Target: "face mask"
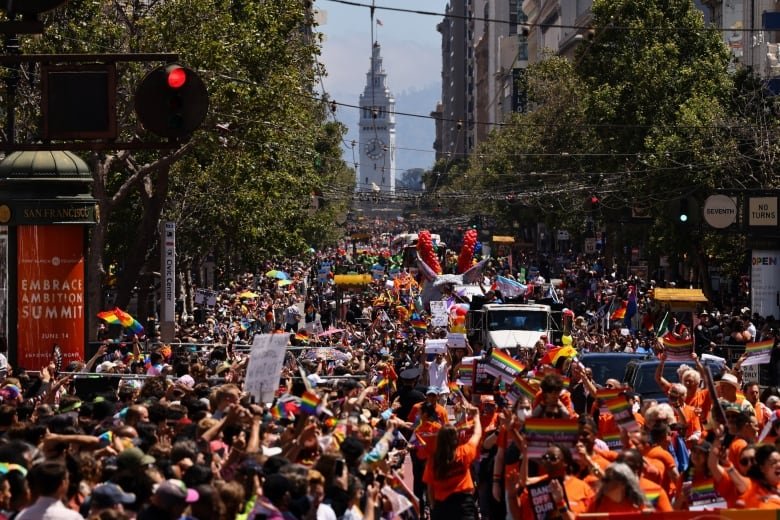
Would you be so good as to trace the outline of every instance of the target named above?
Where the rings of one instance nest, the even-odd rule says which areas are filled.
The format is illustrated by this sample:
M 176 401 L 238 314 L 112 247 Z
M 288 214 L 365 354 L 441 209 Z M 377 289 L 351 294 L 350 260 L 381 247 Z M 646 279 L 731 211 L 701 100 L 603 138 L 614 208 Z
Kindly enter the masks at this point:
M 634 413 L 638 413 L 640 410 L 640 404 L 635 402 L 632 405 L 632 412 Z
M 525 422 L 526 419 L 528 414 L 528 409 L 519 408 L 516 410 L 516 414 L 518 418 L 521 422 Z

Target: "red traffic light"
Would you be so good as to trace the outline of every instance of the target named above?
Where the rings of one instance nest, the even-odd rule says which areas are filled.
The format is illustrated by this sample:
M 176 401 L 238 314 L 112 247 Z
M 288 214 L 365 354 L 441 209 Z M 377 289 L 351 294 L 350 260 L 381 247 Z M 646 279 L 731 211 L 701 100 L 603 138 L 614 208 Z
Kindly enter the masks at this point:
M 166 68 L 166 78 L 168 86 L 173 89 L 178 89 L 184 86 L 187 80 L 187 76 L 186 71 L 183 67 L 176 65 L 171 65 Z

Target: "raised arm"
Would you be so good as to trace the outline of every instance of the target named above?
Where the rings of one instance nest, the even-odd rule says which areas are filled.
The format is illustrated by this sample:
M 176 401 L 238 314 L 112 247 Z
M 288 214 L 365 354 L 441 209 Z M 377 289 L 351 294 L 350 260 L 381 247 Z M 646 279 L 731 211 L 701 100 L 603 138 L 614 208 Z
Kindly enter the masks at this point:
M 655 380 L 661 389 L 666 393 L 668 392 L 671 387 L 671 383 L 663 377 L 663 373 L 666 359 L 666 355 L 663 351 L 659 355 L 659 363 L 656 370 L 655 375 Z

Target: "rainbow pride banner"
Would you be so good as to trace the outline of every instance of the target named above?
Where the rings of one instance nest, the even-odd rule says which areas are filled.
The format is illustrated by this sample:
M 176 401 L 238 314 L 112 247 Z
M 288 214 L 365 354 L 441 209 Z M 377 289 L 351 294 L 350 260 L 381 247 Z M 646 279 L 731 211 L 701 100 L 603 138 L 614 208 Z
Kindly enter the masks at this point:
M 540 458 L 546 451 L 550 443 L 557 443 L 572 450 L 577 442 L 579 429 L 577 419 L 556 419 L 528 418 L 525 424 L 525 434 L 528 445 L 528 456 L 532 458 Z
M 467 364 L 461 363 L 458 368 L 457 373 L 457 381 L 459 385 L 466 386 L 472 386 L 474 379 L 474 363 Z
M 622 443 L 621 436 L 620 432 L 613 432 L 601 436 L 602 439 L 607 445 L 611 450 L 619 451 L 622 450 Z
M 774 346 L 774 339 L 750 343 L 747 343 L 745 353 L 747 355 L 746 359 L 742 362 L 742 366 L 765 364 L 769 363 L 771 352 Z
M 676 338 L 670 334 L 665 334 L 662 339 L 666 356 L 669 361 L 689 361 L 692 359 L 693 347 L 693 339 L 682 339 Z
M 507 384 L 511 384 L 515 379 L 519 375 L 526 369 L 525 365 L 521 362 L 513 358 L 505 352 L 494 348 L 491 352 L 486 368 L 487 372 L 501 379 Z
M 631 405 L 623 396 L 619 396 L 607 400 L 605 404 L 607 408 L 614 418 L 619 427 L 627 431 L 632 432 L 639 429 L 639 425 L 636 421 Z

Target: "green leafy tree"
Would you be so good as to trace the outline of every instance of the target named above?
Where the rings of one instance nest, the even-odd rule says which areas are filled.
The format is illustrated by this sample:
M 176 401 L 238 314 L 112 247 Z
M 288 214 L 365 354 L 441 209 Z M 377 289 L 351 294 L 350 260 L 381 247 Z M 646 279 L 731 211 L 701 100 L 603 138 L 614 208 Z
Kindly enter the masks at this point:
M 101 307 L 101 278 L 106 264 L 119 265 L 117 305 L 127 304 L 141 274 L 159 270 L 159 221 L 172 219 L 178 223 L 177 244 L 180 272 L 188 272 L 212 253 L 218 260 L 220 270 L 229 274 L 252 267 L 267 255 L 298 253 L 333 239 L 333 214 L 343 210 L 343 200 L 333 197 L 323 206 L 322 192 L 346 193 L 351 178 L 337 151 L 344 128 L 328 122 L 326 105 L 313 92 L 319 74 L 324 73 L 316 59 L 319 49 L 309 9 L 297 0 L 172 0 L 135 3 L 71 0 L 67 5 L 46 15 L 47 31 L 42 37 L 23 40 L 23 52 L 177 52 L 180 62 L 196 70 L 208 85 L 210 110 L 201 131 L 167 151 L 96 153 L 90 157 L 100 218 L 90 237 L 88 296 L 91 310 Z M 158 64 L 118 63 L 118 116 L 122 140 L 157 140 L 137 124 L 132 109 L 132 95 L 145 69 Z M 32 88 L 20 106 L 20 140 L 35 140 L 37 103 Z

